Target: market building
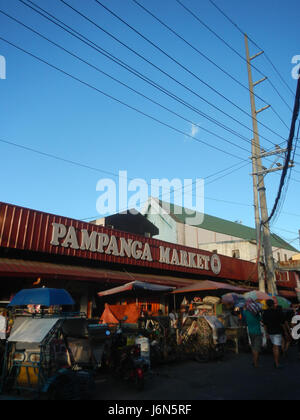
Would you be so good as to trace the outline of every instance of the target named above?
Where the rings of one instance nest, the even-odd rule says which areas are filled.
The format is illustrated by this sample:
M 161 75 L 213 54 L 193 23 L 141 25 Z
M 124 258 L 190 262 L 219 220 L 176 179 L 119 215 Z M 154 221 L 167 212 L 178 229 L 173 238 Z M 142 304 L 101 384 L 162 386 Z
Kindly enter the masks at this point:
M 160 240 L 91 223 L 84 222 L 61 216 L 49 214 L 0 202 L 0 301 L 9 300 L 19 289 L 37 287 L 54 287 L 67 289 L 76 301 L 80 310 L 87 313 L 90 318 L 101 304 L 97 298 L 99 292 L 126 284 L 133 281 L 145 282 L 177 288 L 190 286 L 197 281 L 210 280 L 246 286 L 257 287 L 257 266 L 251 262 L 218 254 L 209 251 Z M 296 297 L 297 281 L 292 271 L 288 276 L 283 276 L 278 284 L 281 294 L 289 293 L 289 297 Z M 155 303 L 165 310 L 165 301 L 163 296 L 156 296 Z M 149 230 L 150 225 L 148 221 L 145 225 Z
M 197 219 L 201 220 L 201 224 L 192 225 L 187 221 L 191 216 L 191 210 L 178 206 L 163 202 L 155 198 L 151 197 L 142 212 L 148 220 L 152 222 L 159 230 L 159 234 L 154 237 L 157 239 L 208 251 L 219 254 L 248 261 L 256 261 L 257 256 L 256 235 L 256 230 L 252 228 L 242 225 L 241 223 L 228 221 L 214 216 L 206 215 Z M 277 262 L 288 261 L 300 252 L 277 235 L 272 234 L 271 240 L 272 244 L 274 260 Z

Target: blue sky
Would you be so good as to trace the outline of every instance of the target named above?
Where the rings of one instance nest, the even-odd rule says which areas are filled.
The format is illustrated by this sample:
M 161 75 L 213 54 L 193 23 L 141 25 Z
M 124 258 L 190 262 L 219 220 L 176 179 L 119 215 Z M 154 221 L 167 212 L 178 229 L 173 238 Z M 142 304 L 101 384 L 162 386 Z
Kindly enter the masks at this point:
M 239 85 L 162 26 L 131 0 L 100 0 L 105 5 L 180 63 L 181 67 L 148 43 L 93 0 L 65 0 L 71 5 L 165 72 L 172 76 L 173 80 L 137 56 L 69 8 L 59 0 L 35 0 L 33 1 L 101 47 L 192 106 L 194 111 L 164 94 L 57 27 L 17 0 L 0 0 L 0 9 L 107 73 L 185 118 L 181 119 L 124 87 L 42 39 L 0 13 L 0 36 L 106 93 L 179 130 L 179 133 L 134 111 L 40 62 L 0 40 L 0 54 L 6 58 L 7 78 L 0 81 L 1 101 L 0 123 L 1 131 L 0 140 L 15 143 L 104 171 L 117 174 L 119 170 L 128 170 L 128 178 L 141 178 L 150 183 L 152 178 L 183 179 L 205 178 L 233 165 L 242 166 L 250 156 L 251 124 L 249 92 Z M 99 194 L 96 190 L 97 180 L 108 177 L 103 173 L 49 158 L 0 142 L 1 201 L 80 219 L 92 218 L 97 215 L 96 202 Z M 299 42 L 299 2 L 294 0 L 288 2 L 265 0 L 260 1 L 214 0 L 226 13 L 265 50 L 291 90 L 295 92 L 297 83 L 291 76 L 293 56 L 300 55 Z M 211 32 L 191 16 L 174 0 L 138 0 L 147 8 L 205 55 L 246 87 L 248 82 L 246 63 Z M 254 226 L 251 168 L 250 164 L 228 175 L 209 177 L 205 187 L 205 211 L 209 214 Z M 257 99 L 257 109 L 269 102 L 284 121 L 285 126 L 271 108 L 259 115 L 261 142 L 265 150 L 273 147 L 271 143 L 280 144 L 288 137 L 294 98 L 265 57 L 255 59 L 255 66 L 268 77 L 280 96 L 267 81 L 256 88 L 256 94 L 266 102 Z M 213 6 L 208 0 L 182 0 L 199 18 L 244 57 L 245 51 L 243 36 Z M 298 236 L 300 213 L 299 207 L 300 165 L 296 164 L 281 213 L 272 226 L 273 231 L 290 242 Z M 273 205 L 280 179 L 279 174 L 266 177 L 269 208 Z M 225 130 L 203 116 L 203 113 L 239 134 L 243 139 Z M 236 156 L 231 156 L 204 145 L 201 140 Z M 251 55 L 260 51 L 250 42 Z M 254 70 L 254 81 L 263 77 Z M 221 136 L 239 147 L 235 147 L 216 136 Z M 193 135 L 196 140 L 182 133 Z M 298 246 L 297 240 L 291 244 Z

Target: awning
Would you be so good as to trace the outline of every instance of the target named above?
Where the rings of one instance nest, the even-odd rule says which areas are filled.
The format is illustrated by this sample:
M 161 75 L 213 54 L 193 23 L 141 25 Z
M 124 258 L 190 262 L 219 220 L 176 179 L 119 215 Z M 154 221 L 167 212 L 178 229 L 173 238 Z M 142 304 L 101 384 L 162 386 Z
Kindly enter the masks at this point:
M 14 259 L 0 258 L 0 277 L 7 277 L 30 278 L 36 279 L 40 277 L 44 279 L 61 280 L 91 281 L 105 284 L 109 283 L 114 284 L 127 284 L 128 282 L 137 281 L 174 287 L 176 288 L 191 285 L 195 280 L 170 276 L 157 275 L 133 273 L 134 272 L 112 270 L 104 268 L 97 268 L 53 263 Z
M 118 287 L 98 293 L 99 297 L 105 296 L 112 295 L 129 291 L 141 291 L 156 292 L 167 293 L 172 291 L 175 289 L 172 287 L 164 286 L 155 284 L 137 281 L 134 281 L 119 287 Z
M 173 291 L 173 294 L 186 293 L 196 292 L 209 291 L 223 290 L 227 291 L 228 290 L 233 292 L 242 293 L 249 291 L 249 289 L 245 288 L 236 287 L 229 284 L 216 282 L 206 280 L 204 281 L 199 281 L 195 283 L 190 286 L 179 289 Z

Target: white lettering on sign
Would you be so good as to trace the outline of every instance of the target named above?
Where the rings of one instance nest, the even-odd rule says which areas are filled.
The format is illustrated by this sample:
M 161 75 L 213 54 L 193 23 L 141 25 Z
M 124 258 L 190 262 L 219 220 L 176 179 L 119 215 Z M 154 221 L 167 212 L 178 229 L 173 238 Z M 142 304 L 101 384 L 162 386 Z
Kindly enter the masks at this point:
M 97 248 L 96 247 L 97 236 L 97 232 L 92 232 L 89 236 L 89 234 L 87 230 L 83 230 L 81 231 L 82 235 L 81 245 L 80 249 L 84 251 L 87 250 L 87 251 L 96 252 Z
M 212 255 L 210 263 L 211 264 L 211 268 L 214 273 L 214 274 L 218 275 L 221 271 L 221 261 L 218 255 L 214 254 L 215 255 Z
M 50 243 L 53 246 L 61 246 L 65 248 L 70 248 L 76 250 L 95 252 L 102 254 L 124 257 L 133 258 L 137 260 L 141 260 L 151 262 L 153 261 L 151 249 L 148 243 L 143 244 L 142 242 L 129 239 L 121 238 L 118 240 L 116 236 L 103 233 L 99 233 L 95 231 L 89 233 L 86 229 L 81 229 L 81 236 L 79 241 L 79 236 L 74 227 L 72 226 L 67 229 L 63 224 L 52 223 L 53 230 L 52 235 L 52 239 Z
M 54 246 L 58 246 L 60 245 L 59 240 L 60 239 L 65 237 L 67 232 L 67 228 L 63 225 L 62 224 L 52 223 L 53 228 L 52 239 L 50 243 L 50 244 Z
M 176 249 L 166 248 L 164 246 L 160 246 L 160 258 L 159 262 L 163 264 L 173 265 L 180 266 L 197 269 L 209 271 L 213 271 L 214 274 L 218 275 L 221 271 L 221 261 L 218 255 L 215 254 L 210 257 L 210 256 L 198 254 L 192 252 L 188 252 L 184 250 L 177 251 Z
M 118 238 L 114 235 L 110 235 L 105 233 L 100 233 L 95 231 L 89 232 L 84 228 L 79 233 L 74 226 L 66 227 L 65 225 L 57 223 L 52 223 L 53 230 L 50 244 L 53 246 L 61 246 L 65 248 L 69 248 L 75 250 L 87 251 L 102 254 L 110 255 L 118 257 L 125 257 L 143 261 L 153 262 L 152 252 L 149 243 L 145 243 L 131 239 L 127 239 L 123 237 Z M 159 246 L 159 262 L 166 265 L 177 266 L 201 270 L 211 271 L 217 276 L 221 271 L 221 261 L 219 256 L 215 254 L 211 256 L 199 254 L 195 252 L 189 252 L 185 250 L 178 250 L 175 248 Z
M 63 247 L 68 248 L 77 249 L 75 250 L 79 249 L 79 245 L 77 239 L 75 228 L 72 225 L 69 229 L 64 241 L 62 244 Z

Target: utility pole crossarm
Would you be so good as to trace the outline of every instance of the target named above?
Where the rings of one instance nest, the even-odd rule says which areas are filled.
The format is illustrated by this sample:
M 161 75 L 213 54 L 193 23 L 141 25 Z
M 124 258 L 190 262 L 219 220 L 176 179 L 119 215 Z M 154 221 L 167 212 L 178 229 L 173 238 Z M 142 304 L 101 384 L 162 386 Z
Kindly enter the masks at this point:
M 256 114 L 258 114 L 266 110 L 272 106 L 270 105 L 268 105 L 264 107 L 257 111 L 256 110 Z

